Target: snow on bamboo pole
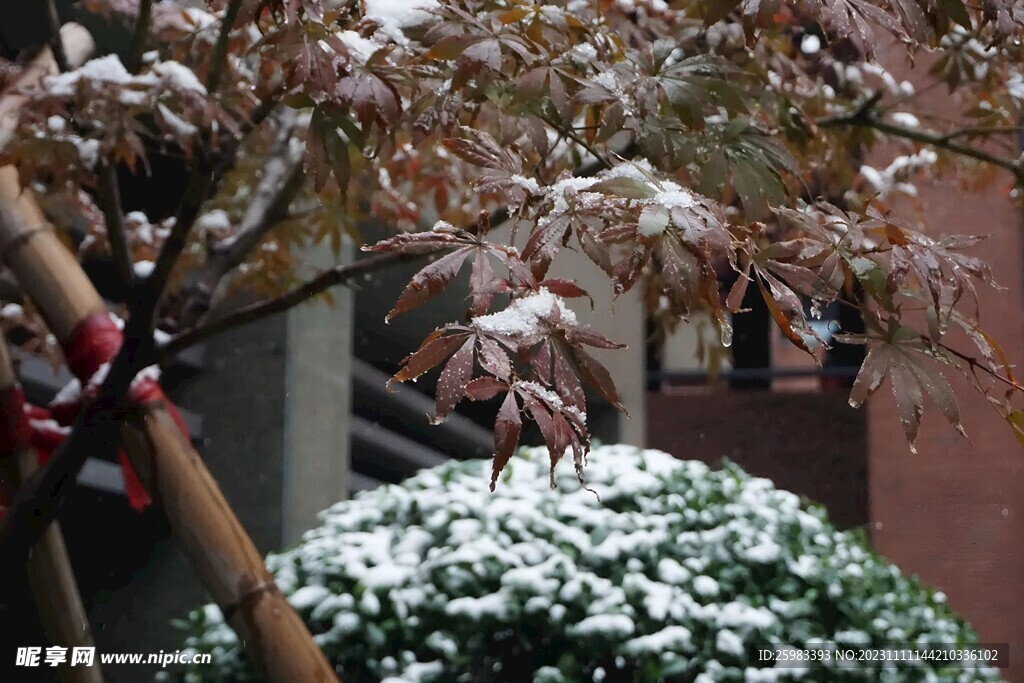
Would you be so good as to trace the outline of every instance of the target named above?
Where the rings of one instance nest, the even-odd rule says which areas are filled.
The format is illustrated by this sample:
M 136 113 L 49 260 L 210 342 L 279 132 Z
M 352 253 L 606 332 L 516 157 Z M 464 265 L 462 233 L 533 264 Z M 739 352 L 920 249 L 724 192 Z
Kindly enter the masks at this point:
M 99 664 L 70 666 L 74 648 L 94 648 L 92 634 L 70 562 L 59 523 L 54 522 L 46 530 L 33 548 L 26 562 L 26 568 L 31 588 L 41 622 L 51 643 L 68 649 L 68 661 L 56 670 L 62 683 L 102 683 L 103 679 Z M 38 455 L 29 442 L 30 426 L 25 411 L 24 396 L 15 376 L 5 341 L 0 337 L 0 412 L 3 416 L 3 432 L 0 436 L 0 457 L 9 467 L 14 483 L 26 479 L 38 469 Z

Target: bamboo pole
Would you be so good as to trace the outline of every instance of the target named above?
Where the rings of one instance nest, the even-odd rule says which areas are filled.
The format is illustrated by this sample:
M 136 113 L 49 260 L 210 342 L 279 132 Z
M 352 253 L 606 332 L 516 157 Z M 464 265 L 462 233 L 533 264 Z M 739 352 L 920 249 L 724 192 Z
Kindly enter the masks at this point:
M 47 240 L 30 245 L 30 262 L 38 265 L 38 269 L 25 267 L 23 263 L 8 263 L 18 280 L 26 287 L 31 286 L 34 292 L 52 290 L 52 281 L 67 276 L 69 286 L 77 291 L 89 285 L 89 281 L 80 268 L 67 268 L 78 263 L 61 243 Z M 19 111 L 28 98 L 23 90 L 37 84 L 46 76 L 57 73 L 57 65 L 50 51 L 47 47 L 26 66 L 0 99 L 0 148 L 4 145 L 16 127 Z M 34 230 L 47 229 L 48 223 L 39 206 L 29 194 L 22 194 L 16 169 L 12 166 L 0 167 L 0 212 L 13 211 L 15 215 L 4 221 L 29 226 L 20 239 Z M 86 29 L 76 24 L 68 24 L 61 28 L 61 39 L 64 44 L 69 64 L 74 67 L 81 65 L 94 50 L 94 42 Z M 88 297 L 82 298 L 74 296 L 60 303 L 67 308 L 60 313 L 59 319 L 71 320 L 103 309 L 103 301 L 99 300 L 99 309 Z M 3 241 L 0 245 L 0 262 L 6 258 L 6 251 L 15 245 Z M 71 329 L 53 329 L 58 337 L 70 335 Z
M 93 637 L 81 598 L 59 524 L 55 521 L 47 529 L 32 550 L 26 563 L 27 574 L 40 619 L 51 644 L 68 648 L 67 661 L 56 670 L 62 683 L 104 683 L 99 663 L 87 666 L 81 664 L 70 666 L 74 648 L 94 648 Z M 12 480 L 16 484 L 32 475 L 38 468 L 38 455 L 28 443 L 19 445 L 12 453 L 0 453 L 0 457 L 6 457 L 11 467 Z M 0 338 L 0 394 L 9 395 L 12 390 L 19 390 L 5 341 Z M 14 409 L 21 410 L 21 405 L 14 405 Z
M 209 592 L 238 634 L 257 669 L 271 683 L 331 683 L 339 680 L 303 622 L 277 588 L 260 555 L 192 445 L 176 425 L 163 399 L 141 406 L 142 428 L 151 448 L 129 448 L 129 457 L 143 482 L 162 504 L 174 536 Z M 19 187 L 17 174 L 5 169 L 0 172 L 0 253 L 61 343 L 70 343 L 81 322 L 106 307 L 76 260 L 54 235 L 30 192 Z
M 238 634 L 250 655 L 269 681 L 323 683 L 337 681 L 336 674 L 312 639 L 304 623 L 283 597 L 257 551 L 194 449 L 176 426 L 164 405 L 145 406 L 145 428 L 157 454 L 153 476 L 176 538 L 188 551 L 198 572 L 207 579 L 206 585 L 228 622 Z
M 175 537 L 211 595 L 241 639 L 260 672 L 272 683 L 329 683 L 337 680 L 336 674 L 312 638 L 304 623 L 278 590 L 259 553 L 193 447 L 174 422 L 162 401 L 142 406 L 142 424 L 152 446 L 151 454 L 133 447 L 128 453 L 141 480 L 162 504 Z M 22 285 L 62 344 L 67 344 L 80 323 L 90 314 L 103 308 L 102 300 L 81 272 L 81 268 L 51 230 L 33 230 L 18 221 L 18 215 L 8 206 L 0 211 L 0 243 L 13 244 L 7 255 L 9 264 Z M 22 273 L 33 273 L 51 272 L 57 277 L 49 282 L 33 276 L 20 281 Z M 29 190 L 19 194 L 22 205 L 32 201 Z M 0 197 L 11 196 L 10 187 L 1 187 Z M 0 183 L 9 183 L 10 174 L 0 176 Z
M 43 627 L 52 644 L 69 648 L 68 663 L 58 668 L 58 677 L 65 683 L 102 683 L 103 679 L 100 666 L 69 665 L 74 648 L 94 648 L 94 642 L 59 524 L 54 522 L 47 529 L 33 548 L 26 562 L 26 571 Z M 13 93 L 0 98 L 0 145 L 4 144 L 16 125 L 17 113 L 27 97 L 20 91 L 55 71 L 55 64 L 48 50 L 44 51 L 25 68 L 11 87 Z M 82 26 L 70 24 L 61 29 L 61 39 L 67 49 L 69 61 L 76 66 L 83 63 L 95 48 L 91 37 Z M 15 484 L 28 478 L 39 468 L 36 451 L 25 443 L 7 455 L 11 462 L 11 478 Z M 0 392 L 18 389 L 17 382 L 5 342 L 0 338 Z M 0 204 L 16 203 L 28 221 L 41 224 L 43 217 L 34 203 L 23 203 L 20 197 L 3 196 Z M 14 168 L 0 169 L 5 181 L 0 186 L 6 188 L 17 187 L 17 177 Z M 6 180 L 13 174 L 13 185 Z
M 12 230 L 4 230 L 0 242 L 0 257 L 12 272 L 25 292 L 30 292 L 33 299 L 49 301 L 47 321 L 58 340 L 69 340 L 78 321 L 94 313 L 106 310 L 104 302 L 97 294 L 72 253 L 51 232 L 50 239 L 33 239 L 34 235 L 52 229 L 35 200 L 29 192 L 22 192 L 16 169 L 12 166 L 0 167 L 0 222 Z

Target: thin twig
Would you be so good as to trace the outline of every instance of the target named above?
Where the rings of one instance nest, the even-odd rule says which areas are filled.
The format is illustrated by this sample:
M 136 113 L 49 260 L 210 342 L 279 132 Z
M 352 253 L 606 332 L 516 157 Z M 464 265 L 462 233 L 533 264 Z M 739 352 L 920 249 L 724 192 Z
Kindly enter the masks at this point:
M 1018 184 L 1024 183 L 1024 167 L 1020 158 L 1013 159 L 997 156 L 979 148 L 955 142 L 940 133 L 895 125 L 877 118 L 872 110 L 880 97 L 877 93 L 849 113 L 820 119 L 816 123 L 822 127 L 835 127 L 849 125 L 871 128 L 883 133 L 947 150 L 956 154 L 986 162 L 1009 171 L 1014 174 Z
M 73 423 L 69 437 L 44 466 L 24 481 L 0 525 L 0 557 L 4 558 L 3 569 L 19 569 L 28 551 L 39 539 L 49 524 L 57 515 L 67 496 L 67 492 L 73 489 L 77 475 L 88 457 L 106 452 L 112 453 L 120 439 L 119 431 L 125 415 L 124 398 L 137 371 L 156 360 L 151 325 L 146 316 L 132 315 L 125 342 L 110 365 L 110 370 L 98 390 L 98 398 L 83 409 Z
M 212 128 L 206 127 L 201 135 L 200 148 L 203 152 L 198 156 L 195 168 L 187 184 L 184 196 L 175 218 L 175 223 L 160 251 L 150 275 L 146 280 L 145 295 L 138 303 L 137 312 L 146 317 L 144 337 L 151 337 L 153 317 L 162 297 L 172 270 L 187 243 L 187 239 L 213 184 L 214 170 L 209 162 L 208 152 L 212 138 Z M 211 97 L 218 86 L 227 53 L 229 35 L 243 0 L 231 0 L 227 6 L 210 64 L 206 86 Z M 128 328 L 135 330 L 135 325 Z
M 267 233 L 287 217 L 288 208 L 302 186 L 304 177 L 302 146 L 294 144 L 298 117 L 290 109 L 280 116 L 278 133 L 267 153 L 267 160 L 245 211 L 233 235 L 219 245 L 215 245 L 194 281 L 183 294 L 180 326 L 185 327 L 192 326 L 208 311 L 214 294 L 221 282 L 231 270 L 238 266 Z
M 382 269 L 422 258 L 422 254 L 387 253 L 364 258 L 350 264 L 335 267 L 322 273 L 308 282 L 275 298 L 246 306 L 201 325 L 187 329 L 175 336 L 158 350 L 162 359 L 167 359 L 190 347 L 228 330 L 284 312 L 310 299 L 335 286 Z
M 202 322 L 182 331 L 158 349 L 161 363 L 188 348 L 229 330 L 286 311 L 335 286 L 346 283 L 355 278 L 404 263 L 422 260 L 437 254 L 418 254 L 384 253 L 360 259 L 353 263 L 337 266 L 320 274 L 313 279 L 275 298 L 248 305 L 208 322 Z M 466 228 L 467 233 L 478 234 L 482 225 L 496 226 L 509 218 L 507 208 L 500 208 L 483 217 Z
M 123 220 L 123 210 L 115 168 L 106 160 L 102 160 L 97 175 L 99 196 L 112 256 L 122 284 L 127 292 L 131 292 L 136 283 L 131 252 L 127 244 L 126 231 Z M 67 71 L 67 63 L 60 35 L 54 0 L 48 0 L 47 4 L 51 18 L 51 46 L 56 60 L 62 71 Z M 80 124 L 73 115 L 71 124 L 81 133 Z
M 283 86 L 279 87 L 265 99 L 261 101 L 253 111 L 251 116 L 242 126 L 239 137 L 243 137 L 260 125 L 272 114 L 279 104 L 279 97 L 284 94 L 285 90 Z
M 1024 387 L 1014 379 L 1001 374 L 974 358 L 940 342 L 935 345 L 950 353 L 959 359 L 969 364 L 972 370 L 980 369 L 994 379 L 1018 391 L 1024 392 Z M 921 336 L 928 343 L 933 343 L 928 336 Z
M 141 67 L 151 22 L 153 0 L 140 0 L 139 12 L 136 19 L 128 65 L 128 70 L 132 73 L 137 73 Z
M 885 109 L 889 111 L 914 98 L 918 98 L 940 86 L 946 85 L 946 81 L 940 78 L 933 78 L 927 85 L 915 85 L 913 92 L 903 93 L 887 101 Z
M 0 524 L 0 555 L 4 569 L 22 566 L 30 548 L 37 542 L 51 521 L 56 518 L 67 497 L 67 492 L 73 489 L 78 474 L 88 457 L 113 451 L 120 438 L 119 431 L 125 416 L 124 400 L 132 380 L 140 369 L 153 362 L 152 347 L 139 354 L 137 348 L 127 340 L 113 361 L 107 375 L 98 391 L 98 398 L 84 407 L 72 425 L 70 435 L 41 469 L 37 471 L 23 482 Z
M 60 34 L 61 23 L 55 0 L 46 0 L 44 1 L 49 27 L 49 44 L 54 58 L 61 72 L 66 72 L 70 70 L 70 67 L 65 49 Z
M 399 264 L 427 258 L 430 254 L 409 254 L 387 253 L 361 259 L 353 263 L 336 267 L 321 274 L 312 280 L 278 297 L 246 306 L 208 322 L 199 323 L 184 330 L 158 349 L 161 363 L 188 348 L 229 330 L 285 311 L 337 285 L 347 283 L 353 278 L 369 274 Z M 510 217 L 508 210 L 503 207 L 466 227 L 467 232 L 477 235 L 482 225 L 496 226 Z M 597 159 L 591 163 L 577 169 L 574 175 L 578 177 L 588 177 L 607 167 L 607 162 Z M 622 153 L 631 154 L 634 148 L 630 145 Z
M 253 192 L 249 203 L 239 223 L 238 228 L 229 241 L 214 247 L 214 253 L 202 276 L 211 284 L 214 279 L 218 282 L 232 269 L 241 263 L 245 257 L 275 225 L 288 216 L 288 208 L 301 186 L 304 178 L 302 154 L 291 156 L 275 157 L 265 166 L 260 182 Z
M 942 138 L 949 140 L 966 136 L 970 137 L 992 135 L 1000 135 L 1024 132 L 1024 126 L 1014 125 L 1006 126 L 979 126 L 967 127 L 945 134 Z
M 879 103 L 883 96 L 883 91 L 875 91 L 858 106 L 850 115 L 855 118 L 859 118 L 869 116 L 874 107 Z
M 123 211 L 116 172 L 112 164 L 103 161 L 98 173 L 98 185 L 101 209 L 104 215 L 108 240 L 116 268 L 126 292 L 130 292 L 134 286 L 136 281 L 133 265 L 133 259 L 127 241 L 126 230 L 123 219 Z
M 386 253 L 363 258 L 353 263 L 337 266 L 320 274 L 308 282 L 275 298 L 245 306 L 208 322 L 202 322 L 180 332 L 158 349 L 159 359 L 162 363 L 186 349 L 224 332 L 288 310 L 335 286 L 346 283 L 354 278 L 404 263 L 425 259 L 436 254 L 416 254 Z M 466 228 L 467 233 L 478 234 L 481 225 L 495 226 L 509 218 L 508 210 L 504 207 L 494 211 Z
M 593 156 L 605 169 L 611 169 L 612 165 L 605 156 L 598 151 L 594 146 L 584 140 L 571 129 L 560 125 L 557 121 L 554 121 L 549 118 L 541 118 L 557 132 L 577 143 Z
M 145 281 L 145 297 L 138 302 L 137 313 L 148 316 L 150 323 L 165 289 L 171 272 L 187 243 L 188 237 L 212 184 L 212 176 L 205 161 L 200 158 L 197 162 L 197 168 L 190 177 L 172 229 L 161 248 L 151 273 Z
M 872 119 L 867 125 L 883 133 L 900 137 L 947 150 L 959 155 L 986 162 L 1007 170 L 1013 173 L 1018 182 L 1024 182 L 1024 171 L 1019 160 L 999 157 L 983 150 L 944 139 L 942 135 L 927 131 L 920 131 Z
M 248 119 L 243 122 L 236 137 L 226 148 L 216 161 L 213 168 L 213 180 L 211 191 L 215 192 L 225 175 L 233 168 L 237 161 L 237 154 L 244 144 L 244 140 L 258 128 L 270 116 L 275 112 L 280 105 L 279 97 L 284 93 L 283 88 L 279 88 L 255 107 Z
M 230 33 L 237 18 L 242 4 L 242 0 L 231 0 L 225 11 L 217 41 L 212 54 L 206 84 L 207 91 L 212 95 L 218 88 L 227 56 Z

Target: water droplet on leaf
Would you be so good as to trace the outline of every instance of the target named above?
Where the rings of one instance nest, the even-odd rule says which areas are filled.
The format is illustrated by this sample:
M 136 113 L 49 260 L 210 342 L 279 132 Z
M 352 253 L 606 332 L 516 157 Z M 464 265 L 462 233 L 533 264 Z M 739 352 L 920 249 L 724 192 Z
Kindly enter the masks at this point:
M 723 347 L 729 348 L 731 346 L 733 338 L 733 330 L 730 324 L 725 321 L 720 321 L 720 327 L 721 343 Z

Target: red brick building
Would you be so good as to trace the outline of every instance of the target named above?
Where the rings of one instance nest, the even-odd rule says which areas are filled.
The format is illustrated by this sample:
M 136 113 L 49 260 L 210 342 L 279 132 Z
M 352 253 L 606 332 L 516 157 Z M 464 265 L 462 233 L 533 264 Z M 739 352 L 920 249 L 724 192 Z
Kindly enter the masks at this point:
M 872 540 L 877 549 L 907 571 L 919 574 L 925 582 L 945 590 L 951 602 L 989 642 L 1007 642 L 1011 644 L 1009 681 L 1024 680 L 1024 556 L 1024 450 L 992 406 L 972 391 L 964 378 L 950 377 L 959 393 L 964 425 L 971 440 L 969 444 L 934 414 L 924 419 L 915 456 L 907 450 L 894 414 L 891 394 L 881 395 L 868 406 L 869 498 Z M 985 189 L 964 190 L 952 179 L 920 187 L 921 215 L 931 235 L 958 233 L 991 235 L 975 251 L 991 265 L 996 280 L 1007 290 L 980 289 L 982 326 L 1002 345 L 1013 364 L 1024 364 L 1024 225 L 1020 201 L 1010 196 L 1013 180 L 1009 173 L 999 173 Z M 912 71 L 894 49 L 888 59 L 892 69 L 915 81 L 929 64 L 921 61 Z M 921 97 L 925 106 L 940 113 L 949 103 L 945 88 L 936 88 Z
M 727 455 L 753 473 L 774 479 L 777 484 L 827 504 L 839 525 L 868 527 L 874 547 L 904 570 L 946 593 L 953 607 L 972 623 L 986 643 L 1010 643 L 1010 668 L 1004 672 L 1009 681 L 1024 680 L 1024 450 L 994 408 L 961 377 L 947 373 L 958 394 L 969 442 L 955 432 L 933 406 L 926 413 L 914 454 L 909 450 L 887 385 L 860 412 L 847 408 L 845 393 L 819 393 L 805 381 L 788 387 L 776 380 L 771 391 L 738 392 L 704 387 L 647 394 L 647 439 L 650 446 L 713 462 Z M 986 187 L 965 189 L 954 179 L 920 183 L 916 205 L 902 207 L 910 218 L 919 218 L 933 237 L 951 233 L 991 235 L 974 251 L 991 265 L 996 280 L 1005 290 L 980 289 L 982 326 L 1002 345 L 1013 364 L 1024 365 L 1024 222 L 1019 199 L 1010 196 L 1013 180 L 1009 173 L 999 173 Z M 929 63 L 919 57 L 915 69 L 905 62 L 905 50 L 899 46 L 881 57 L 898 78 L 923 83 Z M 949 110 L 948 92 L 942 87 L 929 89 L 917 104 L 937 113 Z M 793 366 L 792 355 L 776 352 L 773 366 Z M 977 356 L 970 344 L 951 335 L 950 343 Z M 877 159 L 883 167 L 894 154 L 879 149 Z

